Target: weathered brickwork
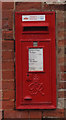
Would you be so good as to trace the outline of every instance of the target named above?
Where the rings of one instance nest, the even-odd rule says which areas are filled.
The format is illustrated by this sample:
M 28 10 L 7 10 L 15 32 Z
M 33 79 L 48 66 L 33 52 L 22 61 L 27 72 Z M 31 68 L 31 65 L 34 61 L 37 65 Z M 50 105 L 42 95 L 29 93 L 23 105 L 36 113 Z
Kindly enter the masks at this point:
M 39 118 L 39 119 L 44 118 L 64 118 L 64 99 L 66 99 L 66 64 L 63 62 L 66 62 L 66 48 L 65 50 L 66 44 L 66 33 L 65 29 L 66 25 L 65 16 L 65 10 L 66 8 L 64 2 L 64 0 L 62 4 L 62 0 L 60 0 L 60 5 L 59 3 L 55 3 L 55 1 L 53 1 L 52 5 L 50 0 L 48 1 L 50 2 L 46 1 L 48 3 L 36 2 L 3 2 L 2 5 L 2 101 L 2 109 L 4 114 L 2 115 L 0 111 L 0 114 L 5 118 Z M 55 11 L 56 13 L 56 77 L 57 81 L 56 85 L 57 89 L 57 108 L 54 110 L 28 110 L 20 111 L 15 109 L 16 104 L 15 100 L 16 90 L 15 82 L 16 84 L 15 75 L 15 48 L 14 43 L 15 39 L 14 32 L 15 34 L 14 27 L 15 29 L 14 18 L 14 12 L 17 11 Z

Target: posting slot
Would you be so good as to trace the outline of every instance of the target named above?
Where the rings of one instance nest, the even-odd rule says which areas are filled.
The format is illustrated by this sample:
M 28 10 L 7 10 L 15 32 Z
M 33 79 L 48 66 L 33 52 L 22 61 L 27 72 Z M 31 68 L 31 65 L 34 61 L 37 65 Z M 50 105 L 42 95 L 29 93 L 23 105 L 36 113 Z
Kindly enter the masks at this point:
M 30 23 L 26 24 L 28 23 L 23 23 L 23 27 L 22 31 L 23 35 L 25 33 L 49 33 L 49 24 L 47 23 L 39 23 L 41 24 L 34 23 Z

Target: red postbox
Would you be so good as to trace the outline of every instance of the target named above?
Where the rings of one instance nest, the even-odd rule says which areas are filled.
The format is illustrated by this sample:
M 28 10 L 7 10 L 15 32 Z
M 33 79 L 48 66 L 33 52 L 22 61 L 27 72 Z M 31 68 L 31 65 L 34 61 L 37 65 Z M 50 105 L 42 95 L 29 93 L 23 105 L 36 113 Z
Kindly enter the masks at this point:
M 55 41 L 55 13 L 53 12 L 16 12 L 15 15 L 15 28 L 16 54 L 15 53 L 16 57 L 16 109 L 55 109 L 56 107 L 56 55 L 55 50 L 56 52 L 55 46 L 56 48 Z

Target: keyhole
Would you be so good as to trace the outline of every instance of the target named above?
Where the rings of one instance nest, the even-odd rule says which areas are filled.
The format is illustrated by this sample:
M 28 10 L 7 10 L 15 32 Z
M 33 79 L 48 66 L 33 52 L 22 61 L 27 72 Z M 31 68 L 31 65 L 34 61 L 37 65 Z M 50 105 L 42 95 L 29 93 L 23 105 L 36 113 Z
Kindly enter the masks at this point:
M 29 74 L 27 74 L 27 77 L 29 77 Z

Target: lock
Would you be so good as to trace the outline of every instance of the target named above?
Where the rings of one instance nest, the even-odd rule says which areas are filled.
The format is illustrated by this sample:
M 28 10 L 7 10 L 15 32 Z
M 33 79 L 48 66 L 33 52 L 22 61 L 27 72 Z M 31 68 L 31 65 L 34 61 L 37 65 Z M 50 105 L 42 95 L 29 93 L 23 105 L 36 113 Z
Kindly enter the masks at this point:
M 28 72 L 27 74 L 27 82 L 33 81 L 32 80 L 31 76 Z

